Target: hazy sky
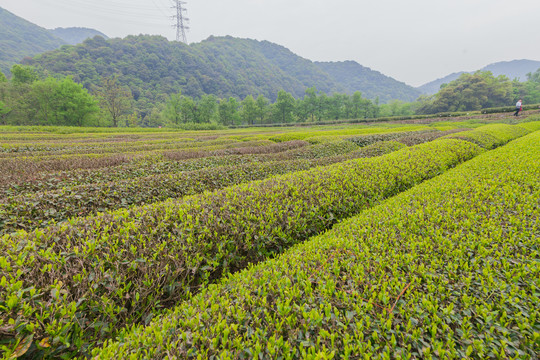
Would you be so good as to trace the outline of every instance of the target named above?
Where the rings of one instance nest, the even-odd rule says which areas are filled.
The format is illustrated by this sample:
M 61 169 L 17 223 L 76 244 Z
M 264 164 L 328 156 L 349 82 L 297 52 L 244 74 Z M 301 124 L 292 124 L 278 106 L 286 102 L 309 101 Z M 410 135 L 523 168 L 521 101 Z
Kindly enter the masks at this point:
M 198 42 L 212 35 L 226 35 L 275 42 L 310 60 L 327 61 L 354 60 L 363 65 L 411 85 L 417 86 L 453 72 L 477 70 L 493 62 L 521 59 L 540 60 L 540 0 L 369 0 L 186 0 L 191 29 L 187 34 L 188 42 Z M 176 33 L 172 26 L 172 0 L 0 0 L 0 6 L 28 20 L 46 28 L 79 26 L 94 28 L 111 37 L 123 37 L 130 34 L 159 34 L 173 40 Z

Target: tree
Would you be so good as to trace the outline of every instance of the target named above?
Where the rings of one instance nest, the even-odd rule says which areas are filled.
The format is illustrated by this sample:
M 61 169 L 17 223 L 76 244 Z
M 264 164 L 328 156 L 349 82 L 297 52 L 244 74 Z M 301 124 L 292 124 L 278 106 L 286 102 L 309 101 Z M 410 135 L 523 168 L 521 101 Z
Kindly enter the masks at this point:
M 202 123 L 210 123 L 216 121 L 217 110 L 218 106 L 217 99 L 214 95 L 203 95 L 198 104 L 199 112 L 199 116 Z
M 483 108 L 490 107 L 504 106 L 508 104 L 508 100 L 512 95 L 512 84 L 508 78 L 504 76 L 494 77 L 492 73 L 488 71 L 479 71 L 473 74 L 464 73 L 457 79 L 440 88 L 442 89 L 430 99 L 425 99 L 423 104 L 418 111 L 425 114 L 444 112 L 469 111 L 479 110 Z
M 99 112 L 98 101 L 80 84 L 74 82 L 71 77 L 65 77 L 59 84 L 57 97 L 58 101 L 58 108 L 55 109 L 57 118 L 61 124 L 70 125 L 82 126 L 90 119 Z
M 101 79 L 101 85 L 95 88 L 95 92 L 99 99 L 101 105 L 109 114 L 111 118 L 113 127 L 118 127 L 120 118 L 127 113 L 131 106 L 132 94 L 130 90 L 120 85 L 118 81 L 118 76 L 106 77 Z
M 275 117 L 278 122 L 285 123 L 292 122 L 293 118 L 293 112 L 295 104 L 295 100 L 293 96 L 289 93 L 283 90 L 279 90 L 276 102 L 274 105 L 275 109 Z
M 330 119 L 337 120 L 341 118 L 342 116 L 345 99 L 346 95 L 336 93 L 331 96 L 328 100 L 328 115 Z
M 22 65 L 16 64 L 11 68 L 12 78 L 12 83 L 17 85 L 22 84 L 31 84 L 39 79 L 37 73 L 33 67 L 29 66 Z
M 318 103 L 319 101 L 317 97 L 317 91 L 315 87 L 312 87 L 305 90 L 304 103 L 306 110 L 312 121 L 314 121 L 318 110 Z
M 230 99 L 224 99 L 220 100 L 218 109 L 220 122 L 225 125 L 231 125 L 235 124 L 238 120 L 239 116 L 238 111 L 239 104 L 237 99 L 233 97 L 228 98 Z
M 353 118 L 357 119 L 360 118 L 361 114 L 363 114 L 363 109 L 364 103 L 363 101 L 361 92 L 357 91 L 351 96 L 351 102 L 352 114 Z
M 269 104 L 269 100 L 261 94 L 257 97 L 256 101 L 257 111 L 257 116 L 259 119 L 261 124 L 263 123 L 267 113 Z
M 165 107 L 164 114 L 168 121 L 172 121 L 175 125 L 179 125 L 182 115 L 182 97 L 181 91 L 175 94 L 171 94 L 169 98 L 166 103 Z
M 257 116 L 257 106 L 256 102 L 252 96 L 250 95 L 249 95 L 243 100 L 242 105 L 241 116 L 243 121 L 248 124 L 253 125 L 255 120 Z
M 26 100 L 34 110 L 31 116 L 32 124 L 49 125 L 83 126 L 87 120 L 91 119 L 99 110 L 96 100 L 81 85 L 76 83 L 69 77 L 59 80 L 49 77 L 44 80 L 39 80 L 33 83 Z
M 4 83 L 7 82 L 7 79 L 5 75 L 1 70 L 0 73 L 0 83 Z
M 184 123 L 194 123 L 199 122 L 198 119 L 198 110 L 196 102 L 191 97 L 187 96 L 182 96 L 181 99 L 181 114 L 183 122 Z
M 0 102 L 0 124 L 5 125 L 6 125 L 5 120 L 6 115 L 10 113 L 11 111 L 12 110 L 8 108 L 6 104 L 1 101 Z

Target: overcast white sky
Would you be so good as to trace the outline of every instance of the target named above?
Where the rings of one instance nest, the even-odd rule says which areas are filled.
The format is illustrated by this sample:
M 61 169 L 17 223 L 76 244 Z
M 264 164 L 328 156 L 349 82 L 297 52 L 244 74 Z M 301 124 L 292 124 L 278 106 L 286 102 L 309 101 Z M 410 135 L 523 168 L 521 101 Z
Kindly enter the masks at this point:
M 363 65 L 411 85 L 417 86 L 455 72 L 476 70 L 494 62 L 518 59 L 540 60 L 540 0 L 294 0 L 186 0 L 191 29 L 187 34 L 188 42 L 198 42 L 212 35 L 225 35 L 271 41 L 284 46 L 302 57 L 316 61 L 333 61 L 354 60 Z M 123 37 L 130 34 L 159 34 L 173 40 L 176 34 L 172 26 L 172 0 L 0 0 L 0 6 L 17 15 L 46 28 L 79 26 L 94 28 L 111 37 Z

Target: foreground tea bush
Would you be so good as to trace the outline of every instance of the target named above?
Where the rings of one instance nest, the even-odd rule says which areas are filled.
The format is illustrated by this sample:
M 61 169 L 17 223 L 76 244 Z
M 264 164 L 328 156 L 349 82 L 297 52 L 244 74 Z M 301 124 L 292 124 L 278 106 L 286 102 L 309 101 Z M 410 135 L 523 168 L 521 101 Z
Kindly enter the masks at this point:
M 505 144 L 511 140 L 526 135 L 532 131 L 517 125 L 497 124 L 492 124 L 479 127 L 471 131 L 467 131 L 445 136 L 444 138 L 450 138 L 470 141 L 486 149 L 491 149 Z
M 414 358 L 537 359 L 540 352 L 540 293 L 540 238 L 540 131 L 487 153 L 335 226 L 332 230 L 295 247 L 276 259 L 267 261 L 211 286 L 146 327 L 139 326 L 126 330 L 105 348 L 93 352 L 96 359 L 140 358 L 299 359 L 367 359 Z
M 336 222 L 410 187 L 482 152 L 477 145 L 457 140 L 438 140 L 372 159 L 361 159 L 286 175 L 187 198 L 73 221 L 60 226 L 2 237 L 0 244 L 0 303 L 3 307 L 0 317 L 5 341 L 3 347 L 5 354 L 9 354 L 21 344 L 32 344 L 30 351 L 36 350 L 47 356 L 78 354 L 114 334 L 124 325 L 149 321 L 156 310 L 172 306 L 215 279 L 273 255 L 330 227 Z

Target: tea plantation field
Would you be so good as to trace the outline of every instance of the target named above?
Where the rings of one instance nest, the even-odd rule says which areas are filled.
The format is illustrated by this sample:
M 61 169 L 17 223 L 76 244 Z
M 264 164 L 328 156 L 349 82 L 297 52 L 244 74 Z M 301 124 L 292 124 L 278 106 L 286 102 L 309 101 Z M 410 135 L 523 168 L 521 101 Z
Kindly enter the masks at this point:
M 96 128 L 83 132 L 67 128 L 0 128 L 0 358 L 195 359 L 375 359 L 405 358 L 538 359 L 540 352 L 540 116 L 532 116 L 517 122 L 511 118 L 437 121 L 424 124 L 380 124 L 181 132 L 161 129 L 105 132 Z

